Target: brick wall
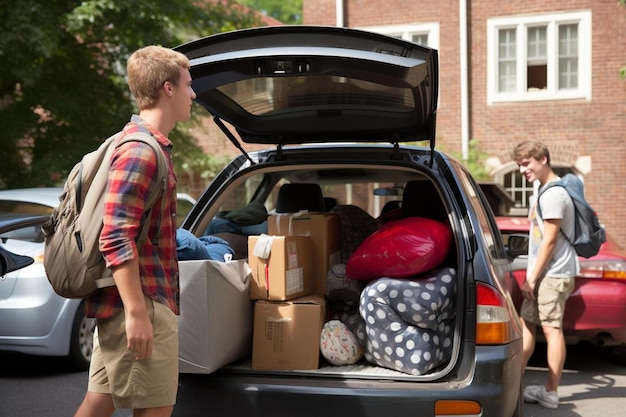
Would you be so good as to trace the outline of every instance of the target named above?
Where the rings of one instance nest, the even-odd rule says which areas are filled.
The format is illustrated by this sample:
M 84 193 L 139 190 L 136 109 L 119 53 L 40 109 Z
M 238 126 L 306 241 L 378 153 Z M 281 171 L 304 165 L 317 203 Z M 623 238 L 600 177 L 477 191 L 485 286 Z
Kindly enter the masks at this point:
M 549 145 L 553 162 L 572 163 L 580 156 L 589 156 L 591 160 L 591 171 L 585 175 L 586 196 L 598 212 L 607 229 L 622 247 L 626 248 L 626 167 L 626 80 L 620 80 L 618 70 L 626 64 L 626 9 L 611 0 L 598 1 L 531 1 L 522 3 L 491 1 L 472 2 L 471 19 L 472 44 L 471 49 L 471 138 L 477 138 L 483 147 L 495 155 L 507 154 L 513 145 L 524 139 L 541 140 Z M 491 17 L 559 11 L 571 11 L 592 10 L 592 97 L 590 101 L 580 100 L 548 101 L 487 105 L 486 21 Z
M 608 231 L 622 247 L 626 247 L 626 80 L 619 80 L 618 70 L 626 64 L 626 7 L 620 6 L 616 0 L 558 0 L 549 2 L 534 0 L 522 2 L 502 2 L 498 0 L 467 1 L 470 8 L 468 12 L 470 85 L 470 138 L 478 140 L 481 150 L 505 162 L 510 162 L 509 152 L 514 145 L 524 139 L 542 140 L 550 146 L 553 162 L 573 163 L 579 156 L 588 156 L 591 160 L 591 171 L 585 175 L 586 196 L 597 210 Z M 592 97 L 590 101 L 572 100 L 487 104 L 487 19 L 494 17 L 580 10 L 592 10 Z M 437 124 L 438 147 L 460 153 L 461 145 L 459 2 L 437 2 L 418 0 L 345 0 L 345 26 L 358 27 L 438 22 L 440 26 L 440 99 Z M 304 0 L 304 24 L 335 24 L 335 0 Z

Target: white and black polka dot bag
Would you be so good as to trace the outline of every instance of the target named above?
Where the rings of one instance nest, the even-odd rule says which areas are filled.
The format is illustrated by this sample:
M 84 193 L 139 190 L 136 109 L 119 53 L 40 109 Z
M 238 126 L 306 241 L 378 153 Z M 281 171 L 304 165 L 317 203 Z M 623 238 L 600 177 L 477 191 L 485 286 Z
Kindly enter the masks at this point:
M 378 365 L 413 375 L 422 375 L 449 361 L 451 357 L 454 329 L 456 282 L 456 271 L 451 268 L 438 268 L 413 279 L 402 279 L 380 278 L 369 283 L 361 294 L 359 312 L 365 322 L 366 340 L 365 359 Z

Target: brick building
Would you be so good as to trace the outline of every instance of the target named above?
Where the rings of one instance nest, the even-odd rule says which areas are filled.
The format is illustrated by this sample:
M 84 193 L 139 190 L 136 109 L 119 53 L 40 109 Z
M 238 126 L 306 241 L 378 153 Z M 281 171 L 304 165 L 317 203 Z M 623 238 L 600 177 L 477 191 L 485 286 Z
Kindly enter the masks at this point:
M 488 155 L 487 163 L 493 180 L 504 188 L 515 202 L 510 214 L 526 215 L 532 188 L 520 175 L 509 155 L 513 145 L 525 139 L 541 140 L 550 146 L 552 165 L 560 172 L 574 172 L 585 182 L 586 194 L 612 237 L 621 246 L 626 248 L 626 81 L 619 78 L 619 69 L 626 66 L 626 9 L 615 0 L 569 0 L 510 2 L 491 0 L 427 1 L 417 0 L 303 0 L 304 24 L 356 27 L 400 37 L 438 49 L 440 61 L 440 89 L 437 126 L 437 147 L 467 156 L 470 143 L 475 142 L 482 153 Z M 222 134 L 212 135 L 210 150 L 233 154 L 238 152 Z M 244 145 L 245 150 L 253 150 L 254 146 Z
M 440 90 L 437 129 L 437 147 L 467 155 L 470 140 L 476 140 L 481 151 L 489 156 L 488 163 L 493 180 L 510 193 L 516 204 L 511 213 L 525 215 L 532 188 L 519 174 L 509 155 L 511 148 L 523 139 L 541 140 L 550 146 L 552 166 L 562 172 L 573 171 L 585 182 L 586 194 L 609 232 L 622 247 L 626 247 L 626 80 L 620 80 L 619 69 L 626 66 L 626 9 L 615 0 L 572 0 L 505 2 L 497 0 L 453 1 L 389 0 L 303 0 L 304 24 L 339 25 L 366 29 L 412 40 L 438 49 L 440 60 Z

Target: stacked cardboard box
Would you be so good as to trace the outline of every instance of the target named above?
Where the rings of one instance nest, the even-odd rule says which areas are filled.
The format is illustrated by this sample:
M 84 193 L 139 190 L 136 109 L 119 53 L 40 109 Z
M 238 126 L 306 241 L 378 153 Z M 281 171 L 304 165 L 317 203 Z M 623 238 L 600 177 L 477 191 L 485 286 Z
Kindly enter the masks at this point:
M 313 276 L 314 284 L 313 292 L 322 295 L 326 293 L 326 283 L 328 271 L 331 266 L 340 262 L 341 243 L 340 238 L 340 219 L 336 214 L 328 213 L 304 213 L 273 214 L 268 217 L 268 234 L 272 235 L 293 236 L 309 236 L 311 240 Z
M 254 319 L 252 367 L 256 369 L 271 370 L 310 370 L 319 368 L 320 352 L 319 347 L 321 330 L 326 316 L 325 300 L 322 296 L 312 295 L 293 300 L 281 302 L 261 300 L 255 303 L 254 312 Z
M 276 236 L 262 235 L 260 236 L 249 236 L 248 243 L 248 260 L 251 270 L 250 298 L 254 300 L 288 300 L 314 293 L 312 269 L 311 243 L 309 237 L 299 236 Z

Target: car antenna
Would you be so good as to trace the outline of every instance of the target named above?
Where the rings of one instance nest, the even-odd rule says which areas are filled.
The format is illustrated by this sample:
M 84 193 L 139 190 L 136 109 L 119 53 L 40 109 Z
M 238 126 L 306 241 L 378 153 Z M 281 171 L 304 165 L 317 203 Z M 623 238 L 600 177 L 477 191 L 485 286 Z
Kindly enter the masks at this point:
M 255 163 L 248 154 L 243 148 L 240 143 L 224 124 L 218 116 L 214 116 L 214 121 L 216 124 L 228 138 L 235 147 L 240 150 L 249 162 L 253 165 L 255 165 Z

